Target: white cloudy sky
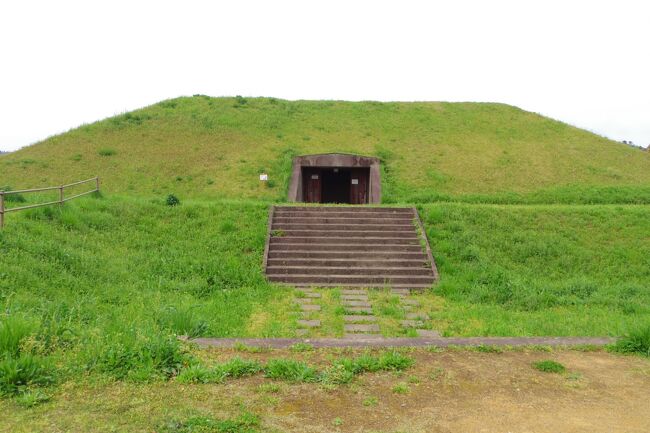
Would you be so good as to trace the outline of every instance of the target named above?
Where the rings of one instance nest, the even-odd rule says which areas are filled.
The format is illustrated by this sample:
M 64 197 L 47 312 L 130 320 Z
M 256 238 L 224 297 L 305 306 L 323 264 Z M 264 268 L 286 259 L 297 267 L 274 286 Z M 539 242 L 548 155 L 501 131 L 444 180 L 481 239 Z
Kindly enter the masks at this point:
M 408 1 L 206 1 L 67 1 L 1 0 L 0 5 L 0 150 L 13 150 L 81 124 L 177 96 L 193 94 L 263 96 L 299 99 L 495 101 L 512 104 L 580 126 L 618 140 L 631 140 L 646 147 L 650 142 L 650 8 L 641 1 L 551 1 Z

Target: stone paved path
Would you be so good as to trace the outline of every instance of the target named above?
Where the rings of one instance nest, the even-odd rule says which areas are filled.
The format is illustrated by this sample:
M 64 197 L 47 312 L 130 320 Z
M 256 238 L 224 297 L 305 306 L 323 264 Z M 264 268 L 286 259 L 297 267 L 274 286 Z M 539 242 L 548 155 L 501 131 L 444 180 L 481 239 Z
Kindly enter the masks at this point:
M 376 337 L 381 337 L 379 325 L 376 324 L 377 319 L 373 314 L 372 306 L 369 300 L 367 289 L 342 289 L 341 294 L 341 302 L 346 311 L 344 318 L 344 338 L 351 338 Z
M 298 327 L 296 334 L 299 336 L 305 336 L 309 335 L 310 329 L 315 329 L 321 327 L 321 320 L 314 318 L 314 314 L 315 314 L 321 311 L 321 306 L 314 303 L 316 299 L 321 298 L 321 294 L 316 292 L 314 289 L 309 289 L 305 288 L 298 291 L 305 297 L 298 297 L 293 300 L 298 305 L 301 312 L 301 316 L 302 318 L 297 321 Z
M 426 322 L 431 319 L 428 314 L 417 310 L 421 306 L 419 301 L 410 297 L 411 293 L 408 289 L 392 289 L 391 292 L 400 298 L 400 303 L 405 312 L 405 320 L 401 320 L 401 327 L 408 329 L 415 329 L 418 337 L 433 338 L 440 337 L 440 332 L 433 330 L 425 329 L 427 325 Z

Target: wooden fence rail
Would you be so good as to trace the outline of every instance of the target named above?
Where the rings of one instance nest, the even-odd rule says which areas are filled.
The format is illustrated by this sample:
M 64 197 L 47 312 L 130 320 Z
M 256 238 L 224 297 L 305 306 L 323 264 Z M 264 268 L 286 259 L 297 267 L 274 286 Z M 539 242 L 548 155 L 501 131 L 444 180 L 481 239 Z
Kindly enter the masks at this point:
M 12 191 L 0 191 L 0 228 L 4 228 L 4 219 L 6 213 L 34 208 L 56 204 L 62 205 L 65 202 L 100 190 L 100 185 L 99 176 L 81 181 L 59 186 L 28 189 Z M 22 194 L 49 191 L 53 190 L 59 190 L 59 200 L 53 201 L 10 208 L 6 208 L 5 201 L 5 197 L 14 194 Z M 91 190 L 78 194 L 69 197 L 65 197 L 65 189 L 90 182 L 95 182 L 95 188 Z

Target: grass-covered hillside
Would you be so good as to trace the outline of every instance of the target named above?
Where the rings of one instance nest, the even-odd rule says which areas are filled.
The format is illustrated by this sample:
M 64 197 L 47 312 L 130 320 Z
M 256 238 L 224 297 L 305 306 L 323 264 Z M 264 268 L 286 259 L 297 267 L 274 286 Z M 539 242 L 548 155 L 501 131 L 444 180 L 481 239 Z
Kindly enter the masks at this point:
M 332 152 L 349 152 L 382 157 L 384 197 L 387 202 L 425 202 L 463 196 L 465 200 L 511 202 L 646 202 L 650 196 L 650 154 L 556 121 L 503 104 L 475 103 L 397 103 L 318 101 L 288 101 L 269 98 L 215 98 L 197 96 L 174 99 L 78 128 L 0 158 L 0 184 L 16 188 L 64 183 L 98 175 L 102 177 L 105 191 L 151 196 L 172 192 L 186 197 L 284 199 L 292 155 Z M 269 173 L 271 182 L 261 185 L 257 175 L 262 172 Z
M 0 236 L 0 413 L 11 414 L 0 426 L 2 431 L 77 431 L 244 432 L 271 431 L 276 415 L 255 416 L 266 411 L 233 391 L 244 376 L 255 382 L 258 400 L 283 386 L 302 398 L 305 382 L 322 386 L 323 395 L 343 395 L 333 388 L 346 386 L 369 367 L 378 375 L 381 358 L 405 360 L 402 354 L 365 356 L 356 361 L 328 357 L 317 369 L 295 359 L 254 361 L 235 358 L 212 364 L 210 353 L 188 348 L 177 336 L 248 337 L 297 337 L 300 291 L 266 282 L 262 264 L 270 201 L 285 201 L 287 180 L 293 155 L 326 152 L 353 152 L 382 157 L 384 201 L 417 206 L 440 273 L 440 281 L 424 293 L 412 295 L 426 327 L 447 336 L 626 336 L 614 347 L 619 351 L 650 355 L 650 154 L 548 119 L 500 104 L 293 102 L 272 99 L 210 98 L 200 96 L 172 100 L 92 124 L 0 157 L 0 188 L 56 185 L 100 175 L 103 192 L 58 205 L 7 214 Z M 373 313 L 383 335 L 410 337 L 416 332 L 400 325 L 409 313 L 390 290 L 369 290 Z M 322 325 L 309 331 L 307 338 L 343 336 L 345 311 L 339 289 L 320 289 L 319 310 L 311 313 Z M 57 200 L 58 190 L 41 195 L 11 195 L 6 203 L 9 208 L 40 200 Z M 378 401 L 416 388 L 420 379 L 407 378 L 378 396 Z M 205 413 L 206 400 L 220 406 L 219 391 L 234 396 L 229 410 Z M 169 395 L 193 395 L 203 403 L 188 398 L 168 411 Z M 115 387 L 156 398 L 124 397 Z M 81 184 L 67 192 L 69 196 L 93 188 Z M 269 172 L 270 182 L 260 185 L 258 173 Z M 95 405 L 90 417 L 84 404 Z M 250 358 L 249 347 L 238 350 Z M 270 398 L 264 408 L 275 407 Z

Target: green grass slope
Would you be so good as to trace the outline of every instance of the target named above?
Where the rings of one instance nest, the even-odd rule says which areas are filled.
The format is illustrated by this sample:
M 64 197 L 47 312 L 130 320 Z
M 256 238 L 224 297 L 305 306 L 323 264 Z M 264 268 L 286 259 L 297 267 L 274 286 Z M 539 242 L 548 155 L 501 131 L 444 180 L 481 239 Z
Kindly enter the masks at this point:
M 229 337 L 295 336 L 297 313 L 292 301 L 293 292 L 265 282 L 262 266 L 267 206 L 254 201 L 186 202 L 171 208 L 161 200 L 89 197 L 58 207 L 41 208 L 12 215 L 7 228 L 0 233 L 0 309 L 69 333 L 82 348 L 96 339 L 131 331 Z M 435 329 L 451 336 L 503 335 L 622 335 L 636 325 L 650 324 L 650 209 L 646 206 L 505 206 L 442 203 L 422 205 L 420 211 L 442 278 L 431 292 L 436 307 L 429 311 Z
M 479 201 L 490 195 L 489 201 L 552 202 L 610 201 L 643 202 L 650 196 L 650 154 L 553 120 L 503 104 L 481 103 L 397 103 L 318 101 L 288 101 L 269 98 L 215 98 L 197 96 L 174 99 L 78 128 L 7 155 L 0 156 L 0 184 L 16 188 L 64 183 L 98 175 L 102 177 L 105 191 L 148 196 L 173 192 L 186 197 L 284 199 L 292 156 L 311 153 L 346 152 L 380 156 L 384 162 L 383 182 L 386 202 L 426 202 L 448 197 Z M 269 172 L 271 182 L 262 185 L 258 179 L 259 172 Z

